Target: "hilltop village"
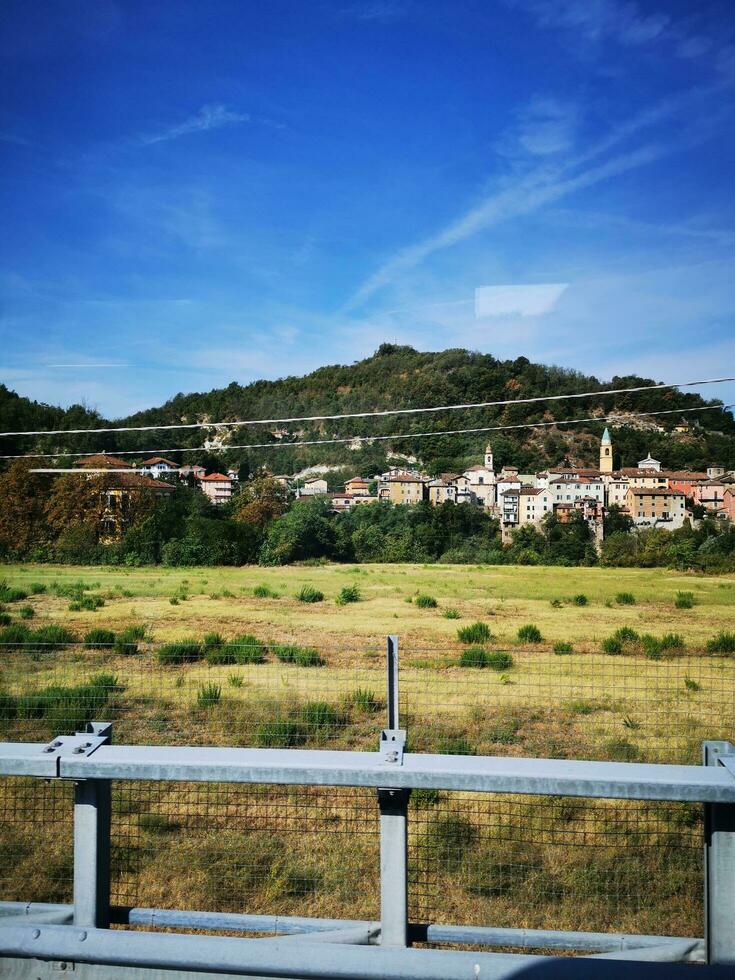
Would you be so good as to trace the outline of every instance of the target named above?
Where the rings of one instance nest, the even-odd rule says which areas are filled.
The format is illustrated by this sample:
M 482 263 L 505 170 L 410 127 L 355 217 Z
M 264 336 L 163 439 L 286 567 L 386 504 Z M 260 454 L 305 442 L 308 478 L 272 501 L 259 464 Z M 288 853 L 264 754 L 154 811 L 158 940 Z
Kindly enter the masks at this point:
M 735 473 L 713 463 L 703 472 L 669 470 L 649 454 L 634 467 L 613 470 L 613 443 L 607 428 L 600 441 L 598 468 L 552 467 L 537 473 L 520 473 L 517 467 L 506 465 L 496 472 L 491 444 L 486 446 L 483 461 L 459 473 L 444 473 L 433 477 L 409 464 L 391 467 L 372 478 L 354 476 L 346 481 L 341 492 L 331 492 L 324 473 L 307 473 L 303 478 L 265 473 L 294 498 L 320 497 L 328 500 L 333 511 L 340 512 L 382 501 L 398 505 L 414 506 L 424 501 L 436 507 L 447 502 L 481 508 L 499 521 L 503 543 L 509 542 L 515 529 L 528 525 L 538 525 L 551 513 L 562 523 L 581 513 L 598 545 L 602 541 L 605 514 L 613 507 L 630 517 L 633 528 L 661 528 L 676 531 L 686 520 L 709 516 L 735 521 Z M 77 465 L 94 473 L 95 469 L 120 470 L 118 496 L 136 487 L 152 489 L 163 494 L 170 492 L 172 480 L 184 480 L 197 487 L 216 505 L 228 503 L 240 489 L 237 471 L 207 473 L 202 465 L 179 465 L 162 457 L 152 457 L 133 467 L 116 456 L 98 455 L 84 458 Z

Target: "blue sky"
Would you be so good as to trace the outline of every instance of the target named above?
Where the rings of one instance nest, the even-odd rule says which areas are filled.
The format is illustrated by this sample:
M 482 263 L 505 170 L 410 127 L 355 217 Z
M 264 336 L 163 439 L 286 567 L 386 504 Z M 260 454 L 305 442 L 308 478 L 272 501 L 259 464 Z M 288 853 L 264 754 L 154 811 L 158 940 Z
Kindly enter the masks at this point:
M 161 402 L 175 393 L 297 373 L 366 356 L 386 339 L 434 350 L 458 346 L 574 367 L 604 377 L 631 371 L 671 381 L 730 373 L 735 365 L 735 135 L 735 13 L 730 2 L 599 0 L 211 0 L 65 0 L 5 0 L 0 15 L 0 214 L 0 322 L 4 382 L 22 394 L 62 405 L 82 401 L 113 417 Z M 734 388 L 705 392 L 735 400 Z

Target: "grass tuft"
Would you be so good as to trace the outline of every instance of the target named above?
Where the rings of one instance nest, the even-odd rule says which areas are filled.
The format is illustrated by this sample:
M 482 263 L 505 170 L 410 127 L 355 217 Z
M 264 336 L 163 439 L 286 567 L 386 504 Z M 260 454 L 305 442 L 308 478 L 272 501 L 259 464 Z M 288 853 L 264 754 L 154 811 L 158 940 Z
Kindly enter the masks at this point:
M 479 644 L 490 641 L 492 637 L 491 631 L 485 623 L 479 621 L 461 628 L 457 631 L 457 635 L 460 642 L 467 644 Z

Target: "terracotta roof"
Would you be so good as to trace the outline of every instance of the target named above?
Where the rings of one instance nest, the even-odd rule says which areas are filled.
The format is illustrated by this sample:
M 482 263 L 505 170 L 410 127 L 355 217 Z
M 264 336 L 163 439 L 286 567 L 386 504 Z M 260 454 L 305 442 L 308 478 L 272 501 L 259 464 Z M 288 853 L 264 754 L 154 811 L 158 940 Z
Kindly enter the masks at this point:
M 233 482 L 230 477 L 220 473 L 214 473 L 209 475 L 208 475 L 201 478 L 201 482 L 209 481 L 214 482 L 225 482 L 229 483 Z
M 345 486 L 356 483 L 363 484 L 368 484 L 369 481 L 365 478 L 361 477 L 354 477 L 344 482 Z
M 178 468 L 177 464 L 171 461 L 166 459 L 159 456 L 155 456 L 143 461 L 140 465 L 143 466 L 150 466 L 158 464 L 163 463 L 170 466 L 174 468 Z
M 130 463 L 113 456 L 105 454 L 95 454 L 75 461 L 74 466 L 91 467 L 111 467 L 130 468 Z
M 125 473 L 111 474 L 109 484 L 112 487 L 119 487 L 132 490 L 139 489 L 149 489 L 159 493 L 168 493 L 173 492 L 175 488 L 171 484 L 144 475 Z
M 421 484 L 425 481 L 422 478 L 403 475 L 394 475 L 396 476 L 391 476 L 382 481 L 386 483 L 396 482 L 400 482 L 417 483 Z
M 545 488 L 538 488 L 527 486 L 522 486 L 519 492 L 523 495 L 536 495 L 545 492 Z

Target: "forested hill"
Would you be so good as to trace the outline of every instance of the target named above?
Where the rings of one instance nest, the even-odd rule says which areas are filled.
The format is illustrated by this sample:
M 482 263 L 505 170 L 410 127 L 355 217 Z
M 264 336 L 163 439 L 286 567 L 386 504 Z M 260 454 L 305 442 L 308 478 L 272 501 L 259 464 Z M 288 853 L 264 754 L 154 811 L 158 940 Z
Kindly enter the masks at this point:
M 461 349 L 421 353 L 410 347 L 383 344 L 373 356 L 351 365 L 326 366 L 306 376 L 229 386 L 204 393 L 179 394 L 163 405 L 117 421 L 121 425 L 149 425 L 187 422 L 319 415 L 532 397 L 591 390 L 597 393 L 589 398 L 419 415 L 235 428 L 224 440 L 234 445 L 268 442 L 274 447 L 263 450 L 234 449 L 206 454 L 210 465 L 268 466 L 274 472 L 290 473 L 316 463 L 342 464 L 366 475 L 384 467 L 387 453 L 416 455 L 430 472 L 452 471 L 478 461 L 486 441 L 492 442 L 497 466 L 513 462 L 525 472 L 567 460 L 571 465 L 595 465 L 604 421 L 565 426 L 413 439 L 408 436 L 351 448 L 341 444 L 295 448 L 284 445 L 291 441 L 359 436 L 364 437 L 525 423 L 675 409 L 675 414 L 611 425 L 616 466 L 630 466 L 649 451 L 670 468 L 701 468 L 714 461 L 735 468 L 735 422 L 729 412 L 722 412 L 718 401 L 669 390 L 605 396 L 604 390 L 654 384 L 655 380 L 635 376 L 615 377 L 605 383 L 576 371 L 532 363 L 524 357 L 506 361 Z M 175 456 L 185 462 L 203 458 L 204 453 L 193 451 L 207 438 L 221 438 L 214 430 L 3 438 L 3 453 L 150 450 L 192 447 L 192 452 Z M 109 423 L 95 412 L 75 405 L 65 410 L 29 401 L 0 385 L 0 423 L 2 430 L 102 427 Z M 672 432 L 683 417 L 693 426 L 689 433 Z M 716 387 L 703 390 L 716 397 Z

